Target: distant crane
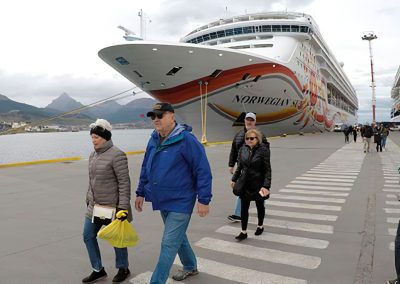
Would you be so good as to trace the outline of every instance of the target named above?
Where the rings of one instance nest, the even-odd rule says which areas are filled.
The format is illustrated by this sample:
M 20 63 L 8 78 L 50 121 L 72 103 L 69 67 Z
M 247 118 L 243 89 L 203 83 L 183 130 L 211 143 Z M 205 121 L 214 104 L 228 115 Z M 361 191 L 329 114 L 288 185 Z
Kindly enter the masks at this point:
M 132 31 L 120 25 L 116 28 L 118 28 L 124 31 L 125 32 L 125 36 L 124 34 L 123 38 L 128 41 L 143 40 L 143 38 L 135 35 L 137 34 Z

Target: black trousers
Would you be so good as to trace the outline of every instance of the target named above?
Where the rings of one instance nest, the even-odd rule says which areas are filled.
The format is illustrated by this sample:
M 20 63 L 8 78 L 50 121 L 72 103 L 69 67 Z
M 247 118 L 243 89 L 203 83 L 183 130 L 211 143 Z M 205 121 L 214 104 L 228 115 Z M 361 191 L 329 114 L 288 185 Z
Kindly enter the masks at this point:
M 379 151 L 380 149 L 380 152 L 382 152 L 382 148 L 381 141 L 379 141 L 378 143 L 377 141 L 376 149 L 378 153 Z
M 250 201 L 248 200 L 242 199 L 241 202 L 241 223 L 242 229 L 243 231 L 247 230 L 247 229 L 249 214 Z M 258 219 L 258 226 L 262 226 L 264 221 L 265 213 L 264 200 L 257 200 L 256 203 Z

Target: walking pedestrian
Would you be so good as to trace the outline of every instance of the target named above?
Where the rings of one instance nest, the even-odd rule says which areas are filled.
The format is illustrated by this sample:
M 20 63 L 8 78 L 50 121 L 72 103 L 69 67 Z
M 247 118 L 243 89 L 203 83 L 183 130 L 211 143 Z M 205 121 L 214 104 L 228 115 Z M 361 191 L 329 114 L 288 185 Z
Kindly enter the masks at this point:
M 387 148 L 386 150 L 386 144 L 387 138 L 389 135 L 389 131 L 388 127 L 385 126 L 381 124 L 382 131 L 381 134 L 381 142 L 382 148 L 384 148 L 386 152 Z
M 350 127 L 346 125 L 343 131 L 343 132 L 345 136 L 345 143 L 349 143 L 349 137 L 350 131 Z
M 245 143 L 245 134 L 248 130 L 256 128 L 256 114 L 251 112 L 246 114 L 244 122 L 244 128 L 243 128 L 237 132 L 232 142 L 232 144 L 229 159 L 229 170 L 230 174 L 233 174 L 235 165 L 237 163 L 238 155 L 240 149 Z M 238 222 L 241 220 L 241 201 L 240 196 L 236 198 L 234 213 L 228 216 L 229 221 Z M 262 134 L 262 143 L 268 143 L 266 137 Z
M 87 208 L 83 232 L 83 238 L 86 246 L 93 271 L 90 275 L 82 280 L 83 283 L 92 283 L 108 276 L 102 264 L 99 246 L 97 240 L 97 234 L 103 225 L 107 224 L 93 215 L 94 207 L 99 205 L 104 206 L 108 206 L 111 211 L 128 210 L 128 216 L 126 217 L 130 223 L 132 216 L 130 204 L 131 193 L 130 192 L 130 182 L 127 158 L 124 152 L 114 146 L 111 137 L 111 132 L 112 128 L 109 122 L 103 119 L 97 119 L 96 122 L 90 125 L 90 133 L 92 140 L 94 150 L 89 157 L 89 184 L 86 199 Z M 113 279 L 113 283 L 118 283 L 123 281 L 130 275 L 128 257 L 128 251 L 126 247 L 124 248 L 114 248 L 115 254 L 115 265 L 118 270 L 118 272 Z
M 177 281 L 181 281 L 190 276 L 198 274 L 196 257 L 189 243 L 186 233 L 191 217 L 192 212 L 197 198 L 197 211 L 200 217 L 206 216 L 209 212 L 209 204 L 212 196 L 211 192 L 212 178 L 211 171 L 203 145 L 199 142 L 191 132 L 192 127 L 176 123 L 173 106 L 168 103 L 157 103 L 147 115 L 152 119 L 155 130 L 151 135 L 145 154 L 141 171 L 139 184 L 136 193 L 135 207 L 137 211 L 142 212 L 144 199 L 152 203 L 153 210 L 160 210 L 162 220 L 164 224 L 164 230 L 162 238 L 160 255 L 150 281 L 151 284 L 162 284 L 166 283 L 171 268 L 177 254 L 178 254 L 184 269 L 175 274 L 172 278 Z
M 366 123 L 363 128 L 363 131 L 361 132 L 362 138 L 363 136 L 364 146 L 364 153 L 370 152 L 370 144 L 371 138 L 373 134 L 373 130 L 369 123 Z
M 265 213 L 264 200 L 269 198 L 271 182 L 271 175 L 270 154 L 269 145 L 262 143 L 262 136 L 261 132 L 255 129 L 252 129 L 247 131 L 245 135 L 246 143 L 239 151 L 238 166 L 232 178 L 231 186 L 233 187 L 242 174 L 246 176 L 246 177 L 241 196 L 241 233 L 234 238 L 240 241 L 247 238 L 247 227 L 248 223 L 250 202 L 255 201 L 257 210 L 258 220 L 258 225 L 254 235 L 261 235 L 264 230 L 263 224 Z
M 381 133 L 382 131 L 378 123 L 374 128 L 374 143 L 378 144 L 376 146 L 377 153 L 378 151 L 382 152 L 381 137 Z
M 353 135 L 354 143 L 358 142 L 357 141 L 357 133 L 358 129 L 357 125 L 354 125 L 353 128 Z

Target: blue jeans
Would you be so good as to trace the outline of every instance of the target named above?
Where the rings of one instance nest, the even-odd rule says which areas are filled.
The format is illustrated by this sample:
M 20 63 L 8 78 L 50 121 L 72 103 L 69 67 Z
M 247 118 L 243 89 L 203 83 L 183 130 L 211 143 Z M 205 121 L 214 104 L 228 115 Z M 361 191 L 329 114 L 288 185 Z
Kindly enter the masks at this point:
M 384 149 L 386 145 L 387 136 L 382 136 L 381 139 L 381 144 Z
M 237 197 L 235 204 L 235 208 L 234 215 L 241 217 L 241 201 L 240 197 Z
M 102 225 L 92 223 L 90 218 L 85 218 L 83 233 L 83 237 L 88 253 L 93 270 L 100 271 L 103 267 L 101 259 L 100 251 L 97 240 L 97 232 L 101 229 Z M 127 248 L 115 248 L 114 246 L 116 261 L 115 259 L 115 264 L 116 268 L 128 268 L 129 264 L 128 259 L 128 253 Z
M 163 284 L 167 281 L 171 267 L 177 254 L 178 254 L 181 262 L 185 271 L 191 271 L 197 269 L 197 263 L 195 255 L 189 243 L 186 233 L 190 220 L 191 214 L 173 212 L 161 211 L 161 216 L 164 223 L 164 230 L 161 245 L 161 249 L 159 259 L 151 278 L 150 284 Z

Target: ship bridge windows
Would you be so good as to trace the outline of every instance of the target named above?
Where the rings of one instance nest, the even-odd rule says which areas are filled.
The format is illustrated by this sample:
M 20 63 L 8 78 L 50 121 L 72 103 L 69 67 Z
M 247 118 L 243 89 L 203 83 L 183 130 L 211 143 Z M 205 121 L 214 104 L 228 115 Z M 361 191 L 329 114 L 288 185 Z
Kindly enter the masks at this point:
M 272 25 L 272 32 L 281 32 L 281 25 Z
M 307 26 L 293 25 L 258 25 L 256 26 L 248 26 L 232 28 L 233 29 L 220 30 L 205 34 L 192 39 L 185 41 L 188 43 L 192 43 L 196 44 L 210 41 L 214 42 L 216 38 L 217 39 L 222 39 L 220 38 L 235 36 L 235 40 L 242 41 L 245 34 L 257 34 L 257 38 L 264 38 L 263 33 L 287 32 L 300 33 L 311 33 L 311 29 Z M 269 38 L 273 38 L 270 35 Z
M 223 30 L 221 31 L 217 31 L 217 34 L 218 38 L 226 37 L 225 36 L 225 31 Z
M 254 27 L 253 26 L 249 26 L 247 27 L 243 27 L 243 33 L 247 34 L 250 33 L 254 33 Z
M 308 31 L 308 27 L 306 26 L 301 26 L 300 28 L 300 32 L 305 33 L 309 32 Z
M 291 28 L 291 32 L 299 32 L 300 31 L 300 27 L 296 25 L 292 25 Z
M 213 39 L 217 38 L 217 33 L 215 32 L 211 33 L 210 34 L 210 38 Z
M 232 36 L 234 33 L 233 29 L 228 29 L 226 30 L 225 31 L 225 35 L 228 36 Z
M 243 28 L 241 27 L 239 28 L 234 28 L 234 33 L 235 35 L 240 34 L 244 33 L 243 32 Z
M 270 25 L 262 25 L 261 27 L 261 31 L 264 32 L 271 32 L 272 30 Z

